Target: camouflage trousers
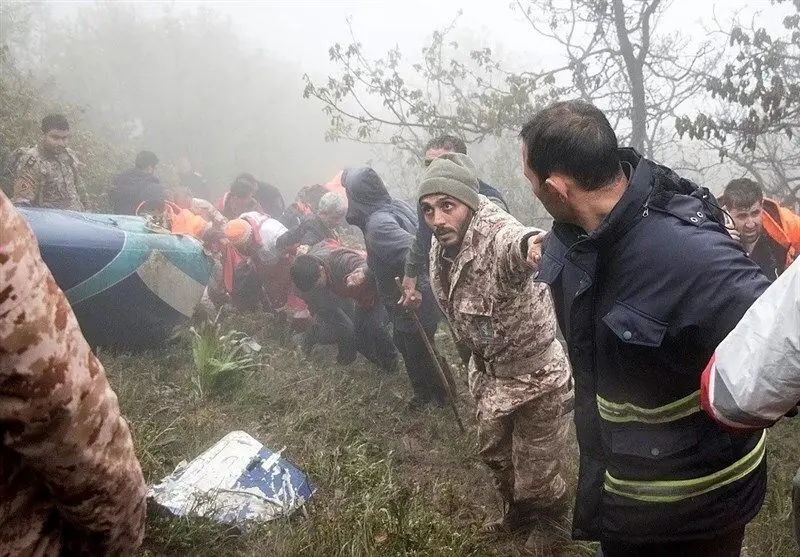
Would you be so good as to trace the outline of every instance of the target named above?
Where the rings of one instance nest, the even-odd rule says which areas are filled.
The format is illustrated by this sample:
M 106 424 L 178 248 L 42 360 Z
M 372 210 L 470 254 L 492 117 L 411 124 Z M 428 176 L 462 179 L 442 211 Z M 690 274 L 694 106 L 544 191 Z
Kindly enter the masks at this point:
M 505 504 L 519 512 L 534 512 L 548 509 L 561 503 L 566 491 L 566 484 L 561 473 L 561 464 L 564 459 L 570 422 L 572 418 L 572 390 L 567 387 L 543 395 L 519 407 L 510 414 L 494 417 L 481 416 L 479 423 L 479 454 L 492 473 L 495 484 Z

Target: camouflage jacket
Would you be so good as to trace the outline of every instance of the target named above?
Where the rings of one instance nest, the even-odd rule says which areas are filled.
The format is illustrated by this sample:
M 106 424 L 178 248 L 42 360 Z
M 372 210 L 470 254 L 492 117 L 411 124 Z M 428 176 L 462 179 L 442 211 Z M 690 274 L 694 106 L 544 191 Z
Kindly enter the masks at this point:
M 497 416 L 505 414 L 545 393 L 561 388 L 569 381 L 570 371 L 564 352 L 556 338 L 556 320 L 552 299 L 547 286 L 533 281 L 532 270 L 527 264 L 524 250 L 528 238 L 539 231 L 522 225 L 516 219 L 481 195 L 481 202 L 465 235 L 459 252 L 451 260 L 434 238 L 430 255 L 431 286 L 438 303 L 447 317 L 455 336 L 469 347 L 473 354 L 470 364 L 470 389 L 477 402 L 479 415 Z
M 54 157 L 44 155 L 38 146 L 26 150 L 18 157 L 14 172 L 13 193 L 12 200 L 14 204 L 41 207 L 85 211 L 86 193 L 78 171 L 79 161 L 70 149 Z
M 143 538 L 146 503 L 146 486 L 134 450 L 131 435 L 101 366 L 82 336 L 75 317 L 65 297 L 41 259 L 36 240 L 26 222 L 2 193 L 0 197 L 0 556 L 132 555 Z

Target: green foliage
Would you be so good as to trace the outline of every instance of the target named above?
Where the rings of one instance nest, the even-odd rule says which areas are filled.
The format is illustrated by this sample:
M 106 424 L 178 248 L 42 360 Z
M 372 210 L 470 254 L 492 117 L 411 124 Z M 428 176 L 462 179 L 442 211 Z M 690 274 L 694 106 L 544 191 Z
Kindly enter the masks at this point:
M 258 368 L 259 364 L 257 356 L 244 342 L 246 335 L 234 329 L 225 333 L 218 316 L 214 321 L 207 321 L 189 330 L 192 336 L 192 353 L 194 364 L 194 371 L 190 380 L 195 396 L 199 399 L 203 399 L 212 394 L 229 393 L 247 379 L 249 373 Z

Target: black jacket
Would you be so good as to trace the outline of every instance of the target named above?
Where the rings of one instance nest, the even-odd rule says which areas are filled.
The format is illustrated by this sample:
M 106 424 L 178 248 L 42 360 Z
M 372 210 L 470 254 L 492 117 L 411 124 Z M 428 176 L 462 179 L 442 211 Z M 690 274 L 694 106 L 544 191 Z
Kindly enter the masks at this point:
M 396 329 L 406 332 L 414 332 L 413 323 L 397 304 L 401 294 L 394 277 L 403 277 L 406 256 L 415 236 L 418 223 L 414 209 L 408 203 L 392 199 L 382 180 L 372 168 L 345 169 L 342 178 L 348 200 L 347 222 L 360 228 L 364 234 L 367 253 L 367 263 L 370 274 L 375 280 L 378 293 L 391 318 Z M 424 327 L 430 327 L 436 324 L 439 318 L 438 310 L 427 280 L 418 281 L 417 289 L 422 293 L 422 304 L 418 315 Z
M 134 215 L 137 208 L 147 197 L 149 188 L 160 183 L 157 177 L 143 170 L 136 168 L 132 168 L 116 176 L 114 180 L 114 187 L 110 194 L 113 210 L 115 214 L 129 215 Z
M 613 210 L 595 231 L 588 235 L 574 226 L 556 222 L 548 239 L 537 279 L 551 284 L 559 323 L 567 341 L 576 385 L 575 419 L 580 453 L 580 471 L 572 534 L 579 539 L 598 539 L 604 535 L 635 542 L 673 541 L 709 537 L 744 524 L 757 514 L 765 495 L 765 462 L 760 458 L 761 434 L 738 436 L 726 433 L 699 409 L 699 375 L 716 347 L 770 283 L 725 231 L 715 199 L 704 189 L 645 159 L 630 149 L 621 149 L 621 156 L 629 173 L 629 187 Z M 695 496 L 659 500 L 619 493 L 606 475 L 618 480 L 641 482 L 691 480 L 706 477 L 745 459 L 756 454 L 755 463 L 743 477 Z M 668 419 L 653 419 L 654 413 L 639 409 L 656 409 L 682 400 L 686 412 Z M 639 417 L 630 418 L 635 413 L 625 404 L 638 407 Z M 614 406 L 623 419 L 606 409 Z M 701 484 L 693 480 L 690 490 Z
M 310 215 L 302 220 L 299 224 L 291 228 L 276 240 L 276 247 L 282 250 L 296 244 L 311 246 L 315 245 L 327 239 L 338 239 L 338 233 L 316 215 Z

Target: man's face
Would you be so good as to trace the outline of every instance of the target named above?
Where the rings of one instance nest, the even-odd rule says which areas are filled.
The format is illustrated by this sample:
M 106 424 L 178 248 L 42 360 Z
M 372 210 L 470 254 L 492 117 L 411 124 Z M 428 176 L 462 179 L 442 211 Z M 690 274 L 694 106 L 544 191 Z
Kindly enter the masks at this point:
M 446 248 L 455 248 L 460 247 L 472 218 L 472 210 L 464 203 L 452 197 L 441 194 L 435 194 L 424 197 L 421 201 L 421 209 L 426 222 L 439 242 Z
M 433 148 L 435 149 L 430 149 L 425 152 L 424 166 L 427 167 L 430 165 L 433 160 L 446 153 L 453 152 L 449 149 L 443 148 Z
M 762 211 L 763 201 L 759 201 L 748 207 L 734 208 L 729 212 L 734 222 L 736 229 L 740 233 L 742 242 L 751 244 L 757 241 L 762 232 Z
M 70 133 L 68 130 L 59 130 L 53 129 L 43 134 L 42 139 L 42 147 L 49 153 L 55 155 L 63 153 L 66 149 Z

